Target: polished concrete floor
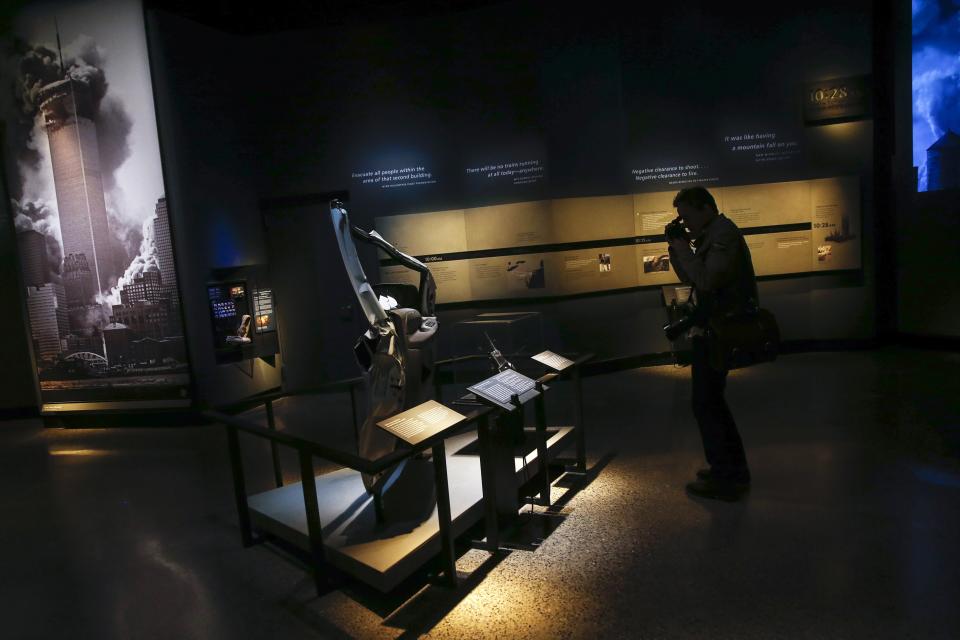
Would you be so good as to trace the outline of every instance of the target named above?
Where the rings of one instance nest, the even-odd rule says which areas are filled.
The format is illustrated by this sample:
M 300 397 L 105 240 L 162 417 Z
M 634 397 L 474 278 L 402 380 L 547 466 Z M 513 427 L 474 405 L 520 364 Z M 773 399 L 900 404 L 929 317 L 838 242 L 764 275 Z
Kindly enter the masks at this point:
M 518 538 L 532 548 L 491 555 L 468 549 L 460 559 L 461 587 L 454 591 L 425 583 L 423 574 L 386 597 L 353 582 L 340 582 L 320 597 L 299 559 L 270 544 L 241 548 L 235 516 L 224 433 L 214 426 L 163 429 L 43 430 L 37 421 L 0 422 L 0 638 L 384 638 L 424 636 L 446 638 L 958 638 L 960 628 L 960 354 L 890 349 L 882 351 L 796 354 L 732 376 L 728 395 L 746 443 L 755 483 L 749 498 L 737 504 L 693 500 L 682 488 L 701 463 L 698 437 L 689 410 L 688 369 L 653 367 L 588 378 L 584 384 L 592 473 L 582 483 L 554 490 L 560 508 L 525 516 Z M 327 440 L 350 442 L 349 411 L 334 398 L 313 429 Z M 247 443 L 252 492 L 270 486 L 266 451 Z M 560 421 L 570 408 L 562 387 L 550 412 Z M 287 475 L 295 477 L 293 458 L 288 458 Z

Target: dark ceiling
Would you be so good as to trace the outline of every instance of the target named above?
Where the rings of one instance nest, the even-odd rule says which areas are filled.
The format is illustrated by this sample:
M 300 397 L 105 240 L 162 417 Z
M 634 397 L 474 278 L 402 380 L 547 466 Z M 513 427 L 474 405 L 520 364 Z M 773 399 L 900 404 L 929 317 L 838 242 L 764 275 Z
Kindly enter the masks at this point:
M 160 9 L 226 32 L 250 35 L 297 29 L 366 24 L 412 18 L 447 14 L 498 3 L 494 0 L 318 0 L 270 0 L 266 2 L 244 3 L 233 0 L 144 0 L 147 8 Z

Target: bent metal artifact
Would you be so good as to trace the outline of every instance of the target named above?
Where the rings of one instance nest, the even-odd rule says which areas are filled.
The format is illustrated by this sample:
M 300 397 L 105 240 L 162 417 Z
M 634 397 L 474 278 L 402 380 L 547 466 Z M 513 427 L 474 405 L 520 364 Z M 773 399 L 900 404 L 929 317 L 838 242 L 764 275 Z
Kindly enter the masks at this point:
M 367 380 L 368 394 L 368 411 L 359 433 L 359 454 L 371 460 L 379 458 L 395 450 L 400 441 L 388 432 L 377 427 L 376 423 L 430 399 L 432 395 L 436 340 L 438 325 L 435 312 L 436 284 L 428 268 L 420 261 L 398 250 L 375 231 L 365 231 L 350 224 L 347 212 L 339 200 L 330 202 L 330 215 L 345 268 L 369 327 L 354 346 L 355 354 Z M 420 273 L 419 286 L 404 284 L 384 284 L 373 286 L 368 282 L 360 262 L 354 240 L 374 245 L 402 265 Z M 363 474 L 364 486 L 369 493 L 379 496 L 394 467 L 375 475 Z M 397 299 L 397 307 L 386 308 L 380 297 Z

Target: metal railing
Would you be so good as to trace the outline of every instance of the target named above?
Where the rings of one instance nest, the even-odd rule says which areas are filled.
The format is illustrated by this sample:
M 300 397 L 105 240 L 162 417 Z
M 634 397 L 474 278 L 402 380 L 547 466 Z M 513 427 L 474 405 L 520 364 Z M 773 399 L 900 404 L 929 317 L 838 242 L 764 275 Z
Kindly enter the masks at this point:
M 470 407 L 462 421 L 409 448 L 400 449 L 374 460 L 276 429 L 274 402 L 289 398 L 347 391 L 350 395 L 355 437 L 358 429 L 356 390 L 365 380 L 359 377 L 292 391 L 280 391 L 263 394 L 203 412 L 206 417 L 226 427 L 235 498 L 243 545 L 250 547 L 254 542 L 239 435 L 243 433 L 266 440 L 270 443 L 276 486 L 284 485 L 279 456 L 279 446 L 289 447 L 297 452 L 307 524 L 310 554 L 314 567 L 314 578 L 319 593 L 324 591 L 323 567 L 326 563 L 316 486 L 314 457 L 367 474 L 377 474 L 427 449 L 431 449 L 437 495 L 437 506 L 441 543 L 441 568 L 448 583 L 455 586 L 457 580 L 444 440 L 452 435 L 476 426 L 480 447 L 481 477 L 488 549 L 495 550 L 499 545 L 497 506 L 491 461 L 494 457 L 490 416 L 502 411 L 483 405 Z M 579 473 L 586 473 L 580 365 L 592 358 L 592 353 L 575 358 L 574 365 L 558 375 L 548 374 L 550 378 L 569 376 L 574 383 L 576 462 L 574 470 Z M 538 456 L 544 468 L 540 489 L 541 504 L 549 504 L 549 476 L 546 470 L 547 456 L 545 409 L 541 392 L 535 404 L 538 439 Z M 230 414 L 261 407 L 265 408 L 267 427 L 245 417 Z M 471 355 L 437 362 L 438 366 L 487 357 Z
M 446 462 L 445 439 L 476 424 L 479 432 L 488 431 L 488 416 L 493 410 L 488 407 L 477 407 L 466 414 L 464 420 L 414 446 L 398 450 L 374 460 L 294 435 L 275 430 L 275 426 L 265 427 L 249 419 L 214 410 L 204 412 L 205 416 L 224 425 L 226 429 L 242 543 L 246 547 L 255 543 L 254 539 L 239 437 L 241 432 L 270 441 L 278 487 L 283 485 L 278 458 L 278 446 L 285 446 L 297 451 L 306 518 L 310 555 L 313 563 L 315 583 L 319 594 L 324 590 L 324 567 L 326 563 L 316 484 L 314 461 L 315 457 L 367 474 L 377 474 L 429 448 L 432 452 L 441 545 L 441 567 L 448 583 L 455 586 L 456 578 L 454 543 Z M 253 408 L 262 403 L 266 404 L 268 420 L 273 421 L 272 403 L 283 398 L 309 394 L 305 390 L 294 393 L 277 393 L 258 398 L 255 403 L 234 403 L 228 408 L 242 407 Z M 343 389 L 334 385 L 323 385 L 322 392 Z

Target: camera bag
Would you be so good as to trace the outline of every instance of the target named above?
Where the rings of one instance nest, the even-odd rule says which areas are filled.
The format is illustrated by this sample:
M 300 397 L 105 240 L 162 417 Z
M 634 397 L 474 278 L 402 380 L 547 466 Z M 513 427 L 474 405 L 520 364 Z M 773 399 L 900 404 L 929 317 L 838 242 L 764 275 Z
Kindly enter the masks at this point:
M 757 309 L 750 312 L 725 315 L 710 319 L 708 323 L 708 357 L 710 366 L 714 369 L 720 371 L 735 369 L 775 360 L 779 352 L 780 332 L 775 316 L 766 309 Z

